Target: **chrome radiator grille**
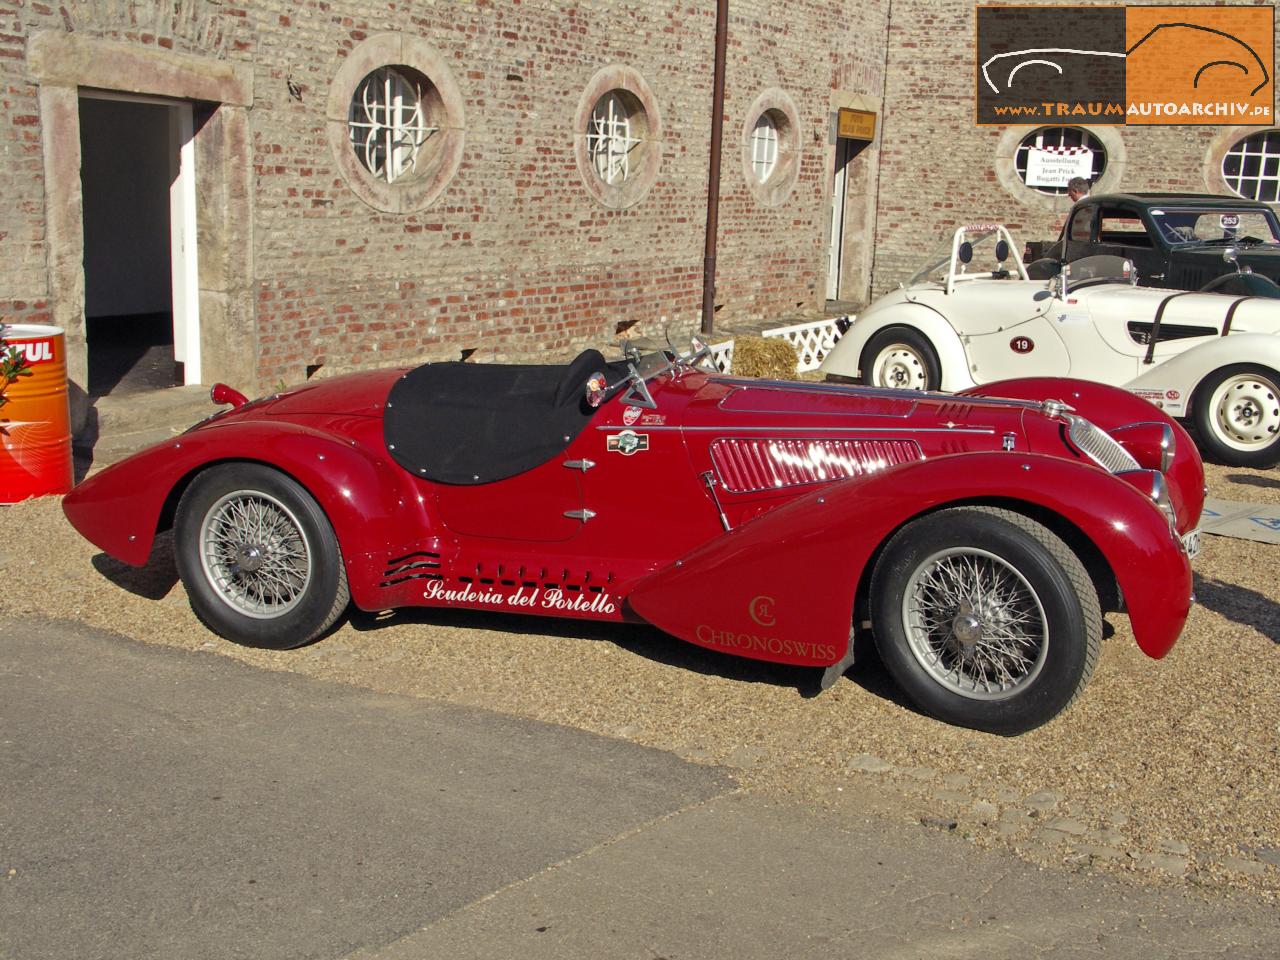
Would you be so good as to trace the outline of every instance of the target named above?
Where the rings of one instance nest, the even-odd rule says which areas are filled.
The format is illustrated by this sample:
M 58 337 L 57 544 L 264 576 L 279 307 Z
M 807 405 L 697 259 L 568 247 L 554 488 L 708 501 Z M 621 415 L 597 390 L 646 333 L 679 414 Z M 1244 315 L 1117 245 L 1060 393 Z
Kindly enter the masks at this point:
M 1068 434 L 1071 442 L 1075 447 L 1109 472 L 1113 474 L 1140 469 L 1140 465 L 1132 455 L 1107 433 L 1085 419 L 1077 416 L 1065 415 L 1068 425 Z

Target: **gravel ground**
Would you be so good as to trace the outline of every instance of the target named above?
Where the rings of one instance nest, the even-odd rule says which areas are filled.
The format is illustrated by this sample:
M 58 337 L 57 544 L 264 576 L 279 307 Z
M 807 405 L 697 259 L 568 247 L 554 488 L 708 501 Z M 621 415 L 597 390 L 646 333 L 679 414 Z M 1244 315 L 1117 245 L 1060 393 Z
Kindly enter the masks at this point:
M 253 664 L 367 687 L 473 705 L 635 740 L 700 761 L 732 765 L 746 788 L 818 802 L 850 794 L 878 797 L 879 811 L 965 836 L 980 846 L 1005 846 L 1034 862 L 1127 873 L 1142 882 L 1192 885 L 1215 893 L 1234 889 L 1280 903 L 1280 610 L 1275 583 L 1280 546 L 1207 536 L 1196 566 L 1198 604 L 1177 647 L 1161 662 L 1140 654 L 1122 614 L 1108 617 L 1113 634 L 1089 689 L 1067 713 L 1042 729 L 1009 740 L 945 726 L 910 710 L 869 653 L 833 689 L 815 696 L 817 672 L 757 663 L 701 650 L 646 628 L 449 611 L 411 611 L 382 616 L 356 614 L 329 637 L 301 651 L 273 652 L 238 648 L 209 634 L 192 615 L 173 569 L 171 541 L 163 537 L 147 568 L 131 569 L 100 554 L 67 525 L 55 497 L 0 509 L 0 568 L 7 572 L 0 610 L 11 623 L 25 615 L 74 619 L 150 642 L 227 655 Z M 1280 474 L 1209 466 L 1210 494 L 1228 499 L 1280 503 Z

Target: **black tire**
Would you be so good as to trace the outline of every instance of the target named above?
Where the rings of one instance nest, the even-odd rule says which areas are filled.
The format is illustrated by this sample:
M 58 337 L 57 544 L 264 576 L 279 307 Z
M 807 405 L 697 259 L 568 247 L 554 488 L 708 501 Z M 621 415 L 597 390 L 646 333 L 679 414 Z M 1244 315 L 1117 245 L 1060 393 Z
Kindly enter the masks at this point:
M 1280 374 L 1268 368 L 1253 364 L 1235 364 L 1214 371 L 1196 387 L 1193 404 L 1193 415 L 1202 450 L 1212 459 L 1231 466 L 1258 468 L 1268 468 L 1280 462 Z
M 348 583 L 337 539 L 321 508 L 301 485 L 278 471 L 259 464 L 237 463 L 214 467 L 196 476 L 181 498 L 175 520 L 175 551 L 178 570 L 196 615 L 215 633 L 241 645 L 286 650 L 303 645 L 324 633 L 344 611 L 349 601 Z
M 884 665 L 912 701 L 924 711 L 948 723 L 1004 735 L 1020 734 L 1046 723 L 1067 707 L 1089 681 L 1101 648 L 1102 619 L 1096 589 L 1080 560 L 1056 534 L 1037 522 L 1010 510 L 961 506 L 931 514 L 907 524 L 888 542 L 872 574 L 870 606 L 874 639 Z
M 864 347 L 860 360 L 861 382 L 866 385 L 898 389 L 937 390 L 941 383 L 941 371 L 936 352 L 930 342 L 923 334 L 909 327 L 891 327 L 874 334 Z

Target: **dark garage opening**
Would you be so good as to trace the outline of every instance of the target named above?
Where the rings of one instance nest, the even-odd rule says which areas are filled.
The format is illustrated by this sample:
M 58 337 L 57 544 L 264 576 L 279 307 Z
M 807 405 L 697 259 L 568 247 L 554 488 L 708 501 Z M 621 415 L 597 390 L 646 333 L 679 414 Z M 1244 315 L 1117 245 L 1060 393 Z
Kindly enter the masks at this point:
M 85 305 L 88 357 L 88 393 L 93 397 L 170 387 L 183 381 L 174 356 L 170 188 L 178 169 L 174 108 L 148 103 L 82 96 L 80 103 L 84 237 Z

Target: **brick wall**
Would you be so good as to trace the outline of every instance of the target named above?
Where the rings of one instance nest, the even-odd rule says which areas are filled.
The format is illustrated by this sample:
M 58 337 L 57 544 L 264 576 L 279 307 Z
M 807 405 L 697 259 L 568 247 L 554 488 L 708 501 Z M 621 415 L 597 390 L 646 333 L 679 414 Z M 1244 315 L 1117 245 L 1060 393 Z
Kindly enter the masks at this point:
M 102 0 L 61 5 L 0 0 L 0 139 L 6 156 L 0 179 L 0 315 L 49 296 L 43 237 L 43 190 L 36 88 L 23 78 L 23 45 L 36 30 L 60 30 L 252 65 L 253 252 L 259 384 L 296 383 L 311 364 L 328 370 L 449 356 L 472 346 L 483 356 L 567 356 L 585 342 L 611 340 L 617 324 L 633 322 L 643 332 L 694 329 L 700 305 L 715 9 L 708 3 L 529 0 L 417 0 L 395 5 L 352 0 L 190 0 L 178 5 Z M 739 0 L 732 4 L 721 197 L 717 323 L 821 307 L 830 176 L 829 112 L 832 87 L 881 97 L 885 0 L 806 0 L 789 4 L 784 18 L 773 3 Z M 365 39 L 385 31 L 415 35 L 433 46 L 450 66 L 465 108 L 465 148 L 457 174 L 428 209 L 407 215 L 378 212 L 354 195 L 337 169 L 325 130 L 325 107 L 331 81 L 346 57 Z M 585 86 L 596 71 L 614 63 L 639 70 L 653 91 L 665 129 L 658 179 L 640 204 L 621 210 L 608 209 L 587 193 L 574 160 L 573 117 Z M 746 108 L 768 86 L 785 89 L 799 108 L 800 175 L 793 194 L 779 207 L 756 201 L 743 180 L 740 138 Z
M 700 304 L 715 8 L 707 4 L 673 3 L 638 5 L 597 2 L 572 5 L 545 3 L 418 4 L 408 19 L 365 4 L 331 4 L 329 15 L 318 18 L 302 7 L 291 16 L 300 37 L 259 20 L 254 58 L 258 64 L 254 124 L 258 169 L 256 269 L 265 297 L 276 285 L 317 290 L 304 312 L 323 340 L 301 348 L 291 333 L 297 309 L 280 312 L 258 302 L 264 378 L 294 378 L 302 351 L 327 364 L 373 343 L 388 357 L 452 356 L 459 347 L 478 347 L 481 355 L 518 356 L 540 346 L 562 357 L 587 340 L 612 339 L 616 325 L 635 322 L 640 332 L 694 328 Z M 878 83 L 880 47 L 856 41 L 867 18 L 883 29 L 879 3 L 868 3 L 865 18 L 841 3 L 795 3 L 784 22 L 771 16 L 769 3 L 734 3 L 728 64 L 718 283 L 719 322 L 820 306 L 826 222 L 828 94 L 838 67 Z M 312 101 L 323 97 L 343 57 L 364 38 L 390 30 L 413 31 L 444 54 L 463 93 L 467 143 L 460 168 L 441 197 L 422 213 L 398 217 L 369 210 L 340 181 Z M 615 63 L 639 70 L 653 90 L 665 132 L 659 178 L 641 203 L 623 210 L 607 209 L 587 194 L 574 161 L 572 120 L 584 87 L 597 70 Z M 765 207 L 752 198 L 741 175 L 740 131 L 744 112 L 761 89 L 778 85 L 792 94 L 803 114 L 801 175 L 793 196 L 779 208 Z M 372 341 L 366 318 L 384 313 L 400 319 Z M 310 48 L 330 51 L 305 63 L 292 52 L 299 38 Z M 285 73 L 303 86 L 302 104 L 285 96 Z M 342 297 L 344 278 L 361 293 Z M 339 312 L 353 300 L 360 304 L 352 315 Z
M 0 190 L 4 198 L 0 205 L 0 322 L 42 322 L 47 320 L 44 237 L 43 170 L 36 88 L 23 79 L 26 11 L 24 5 L 5 0 L 0 5 Z
M 55 30 L 246 64 L 253 69 L 255 100 L 248 114 L 253 148 L 251 252 L 258 383 L 296 382 L 316 363 L 329 371 L 382 362 L 444 357 L 474 346 L 484 357 L 565 356 L 587 341 L 609 341 L 620 323 L 643 333 L 693 329 L 699 311 L 715 8 L 710 3 L 529 0 L 416 0 L 392 6 L 363 0 L 190 0 L 174 6 L 134 0 L 83 0 L 74 4 L 0 0 L 0 319 L 46 320 L 49 290 L 38 90 L 24 72 L 25 43 L 35 31 Z M 910 274 L 941 231 L 965 221 L 1000 219 L 1026 239 L 1054 236 L 1067 202 L 1029 202 L 998 179 L 993 162 L 1005 131 L 973 123 L 973 3 L 969 0 L 897 0 L 886 34 L 887 0 L 805 0 L 788 4 L 736 0 L 731 6 L 718 265 L 717 325 L 817 308 L 823 298 L 832 153 L 829 134 L 832 89 L 883 100 L 873 290 L 882 292 Z M 386 30 L 423 38 L 441 53 L 458 82 L 467 119 L 462 165 L 439 198 L 421 213 L 379 213 L 355 196 L 338 171 L 325 131 L 324 108 L 332 79 L 353 48 Z M 596 71 L 614 63 L 639 70 L 653 92 L 666 130 L 658 179 L 640 204 L 611 210 L 587 194 L 573 156 L 573 117 L 584 87 Z M 800 172 L 794 191 L 780 207 L 764 206 L 749 190 L 742 173 L 741 134 L 746 110 L 762 89 L 786 90 L 799 111 Z M 1120 189 L 1201 190 L 1215 186 L 1206 175 L 1214 127 L 1117 128 L 1126 158 Z M 300 88 L 301 101 L 288 95 L 287 80 Z

